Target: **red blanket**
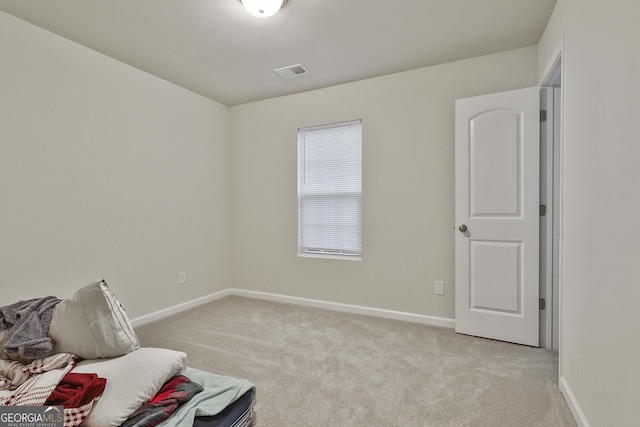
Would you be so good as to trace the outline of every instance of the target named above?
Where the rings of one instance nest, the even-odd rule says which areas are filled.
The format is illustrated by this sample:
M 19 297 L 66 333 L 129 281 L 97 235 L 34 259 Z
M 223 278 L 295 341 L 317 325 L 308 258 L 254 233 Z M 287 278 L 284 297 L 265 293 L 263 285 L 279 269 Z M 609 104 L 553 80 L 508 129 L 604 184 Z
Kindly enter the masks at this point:
M 70 373 L 65 375 L 56 388 L 49 396 L 46 401 L 45 405 L 55 406 L 64 405 L 65 427 L 75 427 L 79 426 L 89 413 L 95 402 L 102 394 L 106 385 L 106 379 L 98 377 L 96 374 Z
M 79 407 L 101 395 L 106 385 L 106 379 L 98 377 L 96 374 L 83 374 L 70 372 L 65 376 L 51 395 L 46 400 L 45 405 L 51 405 L 56 406 L 61 405 L 65 407 Z

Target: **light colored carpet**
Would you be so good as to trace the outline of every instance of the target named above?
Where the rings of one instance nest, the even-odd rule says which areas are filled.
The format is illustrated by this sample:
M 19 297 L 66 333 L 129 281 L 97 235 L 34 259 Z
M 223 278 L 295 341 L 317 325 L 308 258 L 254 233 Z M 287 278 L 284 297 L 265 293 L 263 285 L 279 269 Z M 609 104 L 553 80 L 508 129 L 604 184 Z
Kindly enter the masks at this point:
M 551 351 L 456 334 L 449 329 L 237 297 L 228 297 L 136 329 L 142 345 L 169 348 L 186 352 L 190 366 L 220 374 L 247 379 L 257 385 L 256 416 L 255 427 L 323 426 L 519 426 L 576 426 L 565 402 L 558 389 L 557 354 Z

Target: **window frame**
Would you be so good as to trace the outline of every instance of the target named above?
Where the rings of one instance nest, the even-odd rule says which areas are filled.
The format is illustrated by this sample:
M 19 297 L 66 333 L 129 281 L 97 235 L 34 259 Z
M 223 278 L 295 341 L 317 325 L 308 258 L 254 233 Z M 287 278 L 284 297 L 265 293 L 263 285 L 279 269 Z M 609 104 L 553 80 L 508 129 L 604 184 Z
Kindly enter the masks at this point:
M 297 179 L 298 215 L 298 246 L 297 253 L 299 257 L 321 258 L 358 261 L 362 260 L 362 166 L 363 138 L 362 119 L 348 121 L 308 127 L 298 128 L 298 175 Z M 304 138 L 312 132 L 327 130 L 335 132 L 337 128 L 349 128 L 352 133 L 354 126 L 358 132 L 357 137 L 353 139 L 340 135 L 335 142 L 328 137 L 323 138 L 323 154 L 338 157 L 344 151 L 348 152 L 335 161 L 350 161 L 352 165 L 340 170 L 339 174 L 341 190 L 315 193 L 306 184 L 308 163 L 307 159 L 308 141 Z M 325 212 L 322 218 L 327 230 L 323 233 L 317 233 L 313 238 L 313 229 L 305 228 L 304 216 L 309 224 L 309 218 L 320 210 L 332 207 L 336 209 L 336 205 L 343 206 L 329 214 L 335 217 L 348 218 L 346 222 L 351 224 L 345 225 L 345 221 L 341 221 L 336 219 L 330 220 Z M 307 245 L 310 239 L 325 239 L 334 240 L 336 233 L 340 228 L 345 228 L 349 235 L 343 247 L 339 248 L 322 247 L 326 245 Z M 303 207 L 305 200 L 314 199 L 319 200 L 325 198 L 324 208 L 315 208 Z M 349 147 L 345 150 L 336 150 L 337 144 L 354 143 L 354 148 Z M 355 173 L 357 178 L 351 180 L 344 178 Z M 328 172 L 320 167 L 314 170 Z M 347 205 L 356 205 L 352 210 Z M 335 154 L 328 154 L 330 149 Z

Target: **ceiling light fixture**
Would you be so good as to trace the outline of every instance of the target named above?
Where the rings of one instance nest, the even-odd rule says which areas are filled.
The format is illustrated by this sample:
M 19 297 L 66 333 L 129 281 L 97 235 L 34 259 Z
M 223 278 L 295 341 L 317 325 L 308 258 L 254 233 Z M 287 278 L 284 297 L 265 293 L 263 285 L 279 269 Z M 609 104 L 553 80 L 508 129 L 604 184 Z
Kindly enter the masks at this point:
M 260 17 L 269 17 L 275 15 L 287 2 L 287 0 L 240 0 L 248 12 L 255 16 Z

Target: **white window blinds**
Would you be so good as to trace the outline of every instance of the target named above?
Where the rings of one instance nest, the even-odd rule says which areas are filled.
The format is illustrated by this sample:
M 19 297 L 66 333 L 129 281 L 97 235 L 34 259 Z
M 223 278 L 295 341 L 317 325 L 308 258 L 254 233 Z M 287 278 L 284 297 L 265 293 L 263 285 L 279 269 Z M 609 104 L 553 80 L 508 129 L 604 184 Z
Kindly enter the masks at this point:
M 358 120 L 348 122 L 298 129 L 298 177 L 299 255 L 305 255 L 349 257 L 357 258 L 361 256 L 362 166 L 362 122 Z

